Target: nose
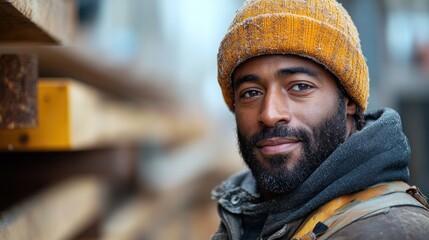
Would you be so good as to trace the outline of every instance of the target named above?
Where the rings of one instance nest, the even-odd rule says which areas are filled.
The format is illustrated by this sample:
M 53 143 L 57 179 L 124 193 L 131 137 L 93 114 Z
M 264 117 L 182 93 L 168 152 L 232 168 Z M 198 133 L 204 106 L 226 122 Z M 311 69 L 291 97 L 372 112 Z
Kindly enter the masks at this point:
M 270 91 L 266 92 L 261 110 L 258 118 L 258 122 L 263 125 L 267 127 L 273 127 L 279 123 L 289 123 L 291 119 L 291 115 L 289 103 L 286 98 L 280 91 Z

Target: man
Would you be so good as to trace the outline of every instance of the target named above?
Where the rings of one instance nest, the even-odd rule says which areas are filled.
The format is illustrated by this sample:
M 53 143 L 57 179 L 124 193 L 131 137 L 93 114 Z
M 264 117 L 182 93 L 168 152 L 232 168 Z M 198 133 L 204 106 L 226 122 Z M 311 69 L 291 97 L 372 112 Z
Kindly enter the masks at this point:
M 213 196 L 218 199 L 221 224 L 211 239 L 425 239 L 429 239 L 429 214 L 427 202 L 418 189 L 407 184 L 409 174 L 407 166 L 410 155 L 409 145 L 403 132 L 398 114 L 390 109 L 383 109 L 363 114 L 367 106 L 369 80 L 366 62 L 362 54 L 357 31 L 350 17 L 344 8 L 334 0 L 247 0 L 238 12 L 220 46 L 218 57 L 218 78 L 226 103 L 236 118 L 238 141 L 241 154 L 250 171 L 241 172 L 229 178 L 213 191 Z

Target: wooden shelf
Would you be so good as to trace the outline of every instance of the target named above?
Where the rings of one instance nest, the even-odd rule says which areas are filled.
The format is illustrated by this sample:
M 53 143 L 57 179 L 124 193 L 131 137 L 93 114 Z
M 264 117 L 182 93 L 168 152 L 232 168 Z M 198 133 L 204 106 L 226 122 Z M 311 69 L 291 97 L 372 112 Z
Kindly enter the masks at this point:
M 71 40 L 76 26 L 76 5 L 75 1 L 67 0 L 0 0 L 0 33 L 0 44 L 55 44 L 64 43 Z

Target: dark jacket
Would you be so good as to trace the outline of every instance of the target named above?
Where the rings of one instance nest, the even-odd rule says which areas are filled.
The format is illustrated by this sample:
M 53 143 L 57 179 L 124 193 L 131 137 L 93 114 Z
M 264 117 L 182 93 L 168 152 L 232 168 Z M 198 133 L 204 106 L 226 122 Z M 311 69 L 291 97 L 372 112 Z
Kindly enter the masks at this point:
M 290 239 L 311 213 L 331 200 L 348 194 L 360 191 L 377 184 L 384 182 L 400 181 L 407 182 L 409 177 L 409 172 L 407 167 L 410 155 L 410 150 L 407 139 L 403 133 L 399 115 L 391 109 L 384 109 L 366 114 L 366 124 L 363 130 L 355 133 L 333 152 L 305 182 L 292 192 L 268 202 L 259 202 L 259 197 L 254 179 L 249 171 L 241 172 L 231 177 L 213 190 L 212 194 L 218 201 L 218 206 L 221 223 L 217 232 L 213 235 L 212 239 L 241 239 L 243 232 L 242 219 L 264 217 L 264 223 L 258 239 Z M 330 239 L 428 239 L 429 233 L 429 212 L 422 207 L 412 206 L 396 206 L 390 207 L 379 213 L 350 224 L 333 234 Z

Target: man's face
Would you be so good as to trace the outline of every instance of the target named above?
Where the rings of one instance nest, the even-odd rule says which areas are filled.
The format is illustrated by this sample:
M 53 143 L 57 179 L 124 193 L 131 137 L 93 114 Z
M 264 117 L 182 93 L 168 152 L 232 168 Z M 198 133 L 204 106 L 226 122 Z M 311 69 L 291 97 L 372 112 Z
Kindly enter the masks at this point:
M 261 190 L 271 193 L 286 193 L 293 190 L 305 181 L 324 160 L 343 142 L 350 133 L 351 109 L 349 100 L 339 96 L 337 86 L 333 77 L 327 70 L 310 60 L 296 56 L 288 55 L 267 55 L 250 59 L 241 64 L 233 74 L 233 83 L 235 98 L 235 111 L 240 151 L 244 160 L 251 170 Z

